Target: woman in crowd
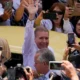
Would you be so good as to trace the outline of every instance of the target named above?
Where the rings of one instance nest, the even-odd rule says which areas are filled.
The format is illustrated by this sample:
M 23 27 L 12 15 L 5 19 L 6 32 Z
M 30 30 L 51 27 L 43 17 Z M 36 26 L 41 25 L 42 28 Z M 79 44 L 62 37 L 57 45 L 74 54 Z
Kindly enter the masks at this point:
M 64 17 L 64 13 L 66 15 L 67 12 L 65 7 L 62 3 L 56 2 L 58 3 L 54 3 L 50 9 L 49 12 L 53 12 L 56 13 L 56 18 L 58 19 L 56 19 L 49 21 L 51 20 L 47 20 L 45 19 L 44 21 L 44 18 L 41 22 L 41 24 L 48 28 L 49 29 L 53 30 L 54 31 L 65 33 L 73 32 L 73 30 L 71 24 L 68 17 L 68 19 L 65 18 L 67 17 Z M 42 15 L 38 17 L 39 18 L 40 17 L 40 19 Z M 39 19 L 37 19 L 37 20 L 38 20 Z M 36 22 L 37 24 L 37 21 Z
M 0 15 L 0 26 L 3 25 L 11 26 L 10 25 L 10 18 L 12 14 L 12 2 L 13 4 L 12 0 L 0 0 L 0 4 L 3 10 L 4 10 L 2 15 Z M 0 11 L 1 11 L 1 10 L 0 9 Z
M 74 27 L 74 32 L 79 39 L 80 37 L 80 16 L 78 17 L 76 17 L 76 19 Z

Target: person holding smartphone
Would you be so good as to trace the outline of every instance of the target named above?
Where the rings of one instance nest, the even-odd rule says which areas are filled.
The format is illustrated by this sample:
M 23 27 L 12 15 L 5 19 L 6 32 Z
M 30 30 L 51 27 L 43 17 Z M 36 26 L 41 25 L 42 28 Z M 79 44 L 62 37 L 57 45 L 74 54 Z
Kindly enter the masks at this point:
M 39 21 L 38 19 L 40 19 L 41 21 L 40 22 L 40 26 L 42 23 L 43 26 L 50 30 L 59 32 L 64 33 L 74 32 L 73 31 L 70 21 L 68 20 L 70 19 L 66 19 L 64 18 L 65 10 L 65 6 L 61 3 L 57 2 L 53 4 L 47 13 L 54 13 L 51 18 L 51 19 L 49 18 L 45 19 L 43 16 L 43 15 L 41 15 L 42 17 L 39 16 L 36 22 L 36 24 L 38 20 Z M 56 15 L 56 20 L 55 17 L 55 13 Z M 53 16 L 55 18 L 52 19 Z M 46 13 L 45 11 L 44 15 L 45 13 Z
M 1 3 L 4 10 L 3 16 L 2 14 L 0 17 L 0 25 L 10 25 L 10 18 L 12 14 L 12 0 L 0 0 L 0 4 Z
M 66 76 L 67 76 L 72 80 L 79 80 L 78 76 L 74 67 L 69 61 L 63 61 L 61 65 L 64 69 L 63 71 Z
M 80 68 L 80 44 L 78 43 L 76 43 L 74 35 L 74 33 L 69 33 L 68 35 L 67 48 L 66 48 L 63 56 L 63 60 L 68 60 L 73 64 L 75 68 Z

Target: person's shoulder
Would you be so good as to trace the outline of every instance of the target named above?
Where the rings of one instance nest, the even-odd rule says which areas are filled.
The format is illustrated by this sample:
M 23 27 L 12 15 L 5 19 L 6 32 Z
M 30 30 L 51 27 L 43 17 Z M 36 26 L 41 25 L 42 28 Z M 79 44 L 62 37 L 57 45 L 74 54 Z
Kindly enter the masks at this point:
M 52 51 L 54 55 L 54 51 L 52 47 L 48 46 L 48 49 Z

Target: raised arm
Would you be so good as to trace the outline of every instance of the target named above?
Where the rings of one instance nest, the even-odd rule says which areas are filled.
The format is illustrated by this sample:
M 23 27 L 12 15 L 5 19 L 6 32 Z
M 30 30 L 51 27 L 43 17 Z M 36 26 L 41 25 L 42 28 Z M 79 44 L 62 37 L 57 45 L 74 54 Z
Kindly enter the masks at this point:
M 33 20 L 35 16 L 35 12 L 36 13 L 38 9 L 38 5 L 36 3 L 34 6 L 33 0 L 28 0 L 30 1 L 25 1 L 25 4 L 23 6 L 28 10 L 29 14 L 29 19 L 26 24 L 25 31 L 24 43 L 23 48 L 23 63 L 25 67 L 28 63 L 27 58 L 28 60 L 28 56 L 33 55 L 33 52 L 35 44 L 34 40 L 35 36 L 34 38 L 34 32 L 33 28 L 34 24 L 34 20 Z
M 23 1 L 25 0 L 22 0 L 18 9 L 16 10 L 15 17 L 14 17 L 16 21 L 20 21 L 24 13 L 24 7 L 22 5 L 25 3 Z

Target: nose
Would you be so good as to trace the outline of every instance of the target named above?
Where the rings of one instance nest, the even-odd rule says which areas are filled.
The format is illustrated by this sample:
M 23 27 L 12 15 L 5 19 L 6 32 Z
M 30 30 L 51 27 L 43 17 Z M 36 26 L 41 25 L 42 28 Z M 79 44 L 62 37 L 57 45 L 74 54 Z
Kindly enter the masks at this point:
M 43 42 L 46 42 L 46 39 L 43 39 Z
M 56 13 L 56 17 L 57 16 L 60 14 Z

